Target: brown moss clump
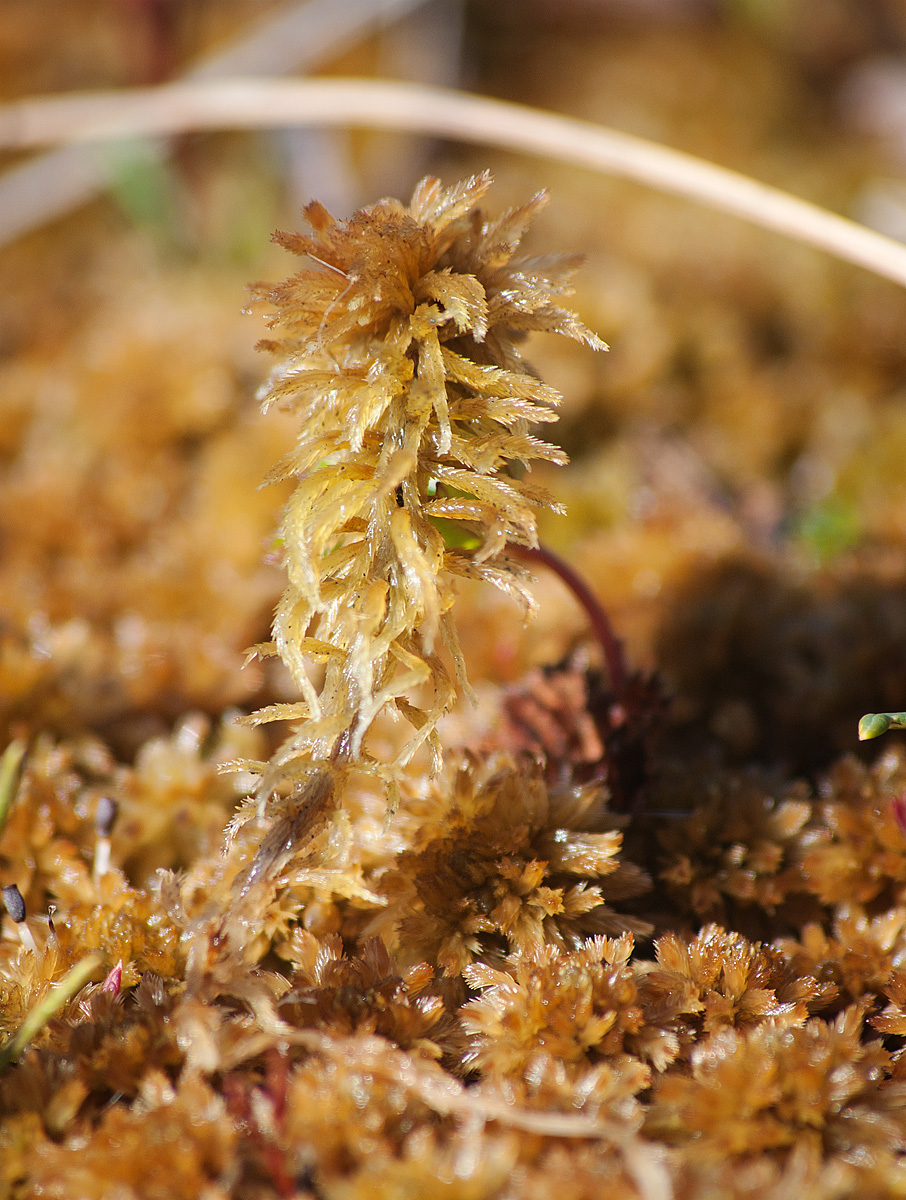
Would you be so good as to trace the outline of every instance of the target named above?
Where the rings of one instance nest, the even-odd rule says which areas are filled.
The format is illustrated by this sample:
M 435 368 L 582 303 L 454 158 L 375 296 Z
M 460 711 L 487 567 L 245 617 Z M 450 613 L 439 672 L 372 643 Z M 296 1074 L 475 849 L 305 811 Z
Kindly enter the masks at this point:
M 598 938 L 589 940 L 581 950 L 564 952 L 550 945 L 514 957 L 502 972 L 478 963 L 464 969 L 468 984 L 483 994 L 460 1009 L 460 1019 L 472 1042 L 463 1063 L 479 1071 L 490 1087 L 510 1100 L 549 1110 L 565 1109 L 637 1123 L 641 1113 L 635 1097 L 650 1084 L 650 1070 L 630 1051 L 647 1049 L 658 1058 L 657 1039 L 640 1036 L 645 1024 L 634 973 L 627 965 L 632 949 L 632 938 L 626 935 L 619 939 Z
M 695 1139 L 694 1159 L 715 1161 L 721 1158 L 787 1152 L 799 1147 L 854 1161 L 879 1157 L 892 1165 L 906 1145 L 906 1094 L 901 1083 L 887 1083 L 891 1069 L 890 1055 L 876 1042 L 862 1043 L 863 1009 L 854 1005 L 830 1024 L 817 1017 L 798 1028 L 789 1028 L 784 1022 L 768 1021 L 747 1032 L 725 1029 L 704 1040 L 691 1056 L 691 1076 L 668 1074 L 657 1080 L 646 1127 L 650 1135 L 678 1144 Z
M 903 632 L 906 619 L 906 574 L 900 545 L 833 564 L 803 580 L 795 565 L 784 558 L 735 554 L 695 572 L 673 593 L 659 637 L 658 656 L 671 687 L 680 695 L 680 709 L 688 729 L 706 727 L 738 761 L 751 756 L 784 759 L 796 770 L 815 770 L 852 745 L 851 730 L 864 711 L 885 711 L 881 697 L 897 710 L 905 666 Z
M 154 1200 L 195 1200 L 198 1196 L 228 1197 L 234 1180 L 234 1159 L 237 1132 L 228 1119 L 224 1099 L 200 1078 L 188 1079 L 176 1089 L 161 1072 L 148 1077 L 139 1100 L 132 1110 L 116 1105 L 105 1113 L 95 1130 L 77 1146 L 45 1142 L 37 1147 L 30 1177 L 42 1194 L 62 1199 L 76 1194 L 93 1200 L 110 1194 L 111 1187 Z M 152 1155 L 146 1151 L 150 1144 L 156 1149 Z
M 788 969 L 795 976 L 811 977 L 821 982 L 823 995 L 821 1005 L 812 1005 L 812 1011 L 834 1010 L 867 997 L 885 996 L 903 947 L 906 930 L 906 908 L 892 907 L 871 918 L 859 905 L 838 905 L 829 931 L 814 923 L 807 923 L 797 938 L 778 938 L 774 945 L 784 958 Z
M 760 931 L 771 928 L 766 913 L 800 930 L 812 949 L 791 950 L 799 967 L 828 981 L 832 978 L 851 999 L 877 987 L 890 967 L 890 953 L 899 943 L 906 872 L 906 839 L 897 818 L 897 804 L 906 786 L 906 755 L 895 745 L 869 766 L 848 755 L 840 759 L 814 789 L 802 781 L 781 783 L 756 771 L 746 774 L 711 772 L 705 799 L 692 800 L 700 776 L 694 769 L 682 781 L 666 770 L 650 789 L 651 803 L 677 807 L 677 815 L 658 829 L 658 839 L 666 854 L 660 858 L 660 876 L 674 901 L 697 919 L 714 918 Z M 865 988 L 852 982 L 858 975 Z
M 500 962 L 507 952 L 531 954 L 547 943 L 565 948 L 581 946 L 583 936 L 597 932 L 618 932 L 630 926 L 645 931 L 645 924 L 616 914 L 605 901 L 643 892 L 648 884 L 639 869 L 617 861 L 622 838 L 606 811 L 606 794 L 593 785 L 557 791 L 548 787 L 537 768 L 516 768 L 503 759 L 494 771 L 466 762 L 455 772 L 447 794 L 435 795 L 416 836 L 416 842 L 380 880 L 389 904 L 383 923 L 392 923 L 401 954 L 420 957 L 439 966 L 445 975 L 456 976 L 473 961 Z
M 108 228 L 101 264 L 86 263 L 85 245 L 63 274 L 86 287 L 92 298 L 80 309 L 69 292 L 65 325 L 18 355 L 4 355 L 0 487 L 0 539 L 4 548 L 0 635 L 0 739 L 16 729 L 58 737 L 93 731 L 132 753 L 152 734 L 162 734 L 183 715 L 196 709 L 219 715 L 232 704 L 255 705 L 268 696 L 260 670 L 241 671 L 246 645 L 262 636 L 280 589 L 279 573 L 261 560 L 263 545 L 273 521 L 274 497 L 255 493 L 256 483 L 287 445 L 287 427 L 256 421 L 247 393 L 254 358 L 236 312 L 244 279 L 226 272 L 212 282 L 211 269 L 175 269 L 173 262 L 147 272 L 147 258 L 133 245 L 111 247 Z M 211 294 L 234 293 L 235 304 L 211 305 Z
M 172 1018 L 178 991 L 172 983 L 147 971 L 136 988 L 118 992 L 109 980 L 89 987 L 67 1014 L 50 1022 L 44 1047 L 28 1051 L 19 1070 L 0 1083 L 3 1109 L 10 1113 L 38 1113 L 51 1134 L 60 1133 L 79 1112 L 95 1119 L 114 1095 L 136 1099 L 146 1076 L 153 1071 L 177 1072 L 185 1059 Z
M 848 903 L 872 906 L 902 904 L 906 891 L 906 835 L 898 823 L 894 802 L 906 789 L 906 754 L 901 747 L 895 747 L 881 755 L 871 767 L 847 757 L 837 763 L 821 787 L 821 803 L 817 806 L 820 818 L 802 836 L 801 869 L 807 888 L 825 904 Z
M 12 1031 L 47 992 L 75 963 L 92 953 L 100 953 L 99 971 L 108 972 L 120 965 L 127 987 L 135 986 L 147 970 L 169 977 L 180 971 L 183 958 L 177 929 L 154 895 L 143 889 L 132 889 L 110 872 L 102 883 L 96 905 L 70 905 L 65 914 L 45 933 L 38 929 L 42 941 L 36 953 L 24 947 L 5 946 L 0 962 L 0 994 L 3 1004 L 0 1026 L 7 1033 Z
M 402 973 L 396 970 L 386 946 L 377 938 L 369 938 L 363 944 L 361 956 L 346 958 L 339 937 L 333 936 L 321 943 L 305 930 L 297 929 L 283 954 L 291 960 L 295 971 L 290 978 L 291 990 L 280 1000 L 279 1011 L 284 1020 L 295 1026 L 323 1029 L 339 1035 L 347 1035 L 358 1032 L 378 1034 L 404 1049 L 438 1057 L 441 1051 L 433 1039 L 437 1037 L 444 1010 L 443 999 L 429 992 L 434 970 L 426 964 L 417 964 Z
M 664 851 L 659 874 L 672 900 L 698 919 L 727 921 L 755 911 L 773 912 L 803 885 L 797 865 L 801 831 L 813 812 L 809 790 L 801 783 L 780 785 L 762 776 L 687 770 L 681 779 L 667 775 L 651 788 L 651 806 L 676 807 L 676 816 L 659 827 L 658 839 Z
M 0 1200 L 32 1196 L 383 1199 L 442 1193 L 454 1200 L 664 1199 L 845 1200 L 906 1196 L 906 930 L 903 754 L 894 750 L 870 765 L 830 758 L 856 732 L 849 713 L 902 705 L 903 550 L 807 572 L 799 555 L 745 548 L 784 539 L 795 463 L 844 479 L 809 440 L 808 413 L 836 403 L 820 372 L 827 351 L 869 426 L 875 393 L 890 404 L 858 452 L 886 449 L 885 478 L 902 479 L 902 304 L 847 275 L 845 306 L 825 268 L 780 255 L 711 252 L 667 223 L 633 267 L 623 252 L 644 222 L 622 219 L 583 306 L 621 337 L 615 365 L 556 363 L 568 381 L 569 447 L 589 457 L 570 483 L 578 518 L 543 535 L 568 542 L 586 522 L 595 539 L 568 553 L 619 612 L 617 625 L 643 670 L 616 689 L 588 647 L 575 601 L 538 580 L 545 622 L 523 637 L 508 596 L 526 583 L 511 546 L 532 546 L 561 453 L 529 426 L 550 421 L 558 398 L 521 360 L 523 335 L 536 327 L 595 342 L 561 306 L 570 261 L 522 258 L 521 239 L 540 199 L 495 219 L 484 212 L 484 175 L 448 189 L 426 181 L 407 205 L 387 200 L 342 221 L 310 205 L 308 233 L 278 238 L 304 260 L 293 280 L 259 289 L 281 363 L 263 392 L 268 418 L 259 424 L 243 402 L 245 358 L 223 356 L 208 316 L 223 303 L 176 295 L 166 322 L 167 286 L 118 294 L 45 359 L 3 369 L 0 498 L 4 596 L 0 633 L 0 724 L 28 740 L 24 774 L 0 800 L 0 884 L 22 890 L 0 922 Z M 237 648 L 266 636 L 278 576 L 258 563 L 265 545 L 290 574 L 269 649 L 283 659 L 237 675 Z M 477 716 L 446 712 L 464 675 L 456 638 L 483 699 Z M 276 543 L 270 533 L 277 496 L 254 487 L 276 460 L 290 502 Z M 290 737 L 236 722 L 228 703 L 294 722 Z M 648 736 L 664 696 L 649 671 L 659 664 L 676 693 L 660 744 Z M 902 531 L 902 510 L 887 496 L 880 527 Z M 686 35 L 677 26 L 652 60 L 662 66 Z M 646 638 L 659 605 L 665 629 L 654 651 Z M 596 195 L 581 240 L 603 229 Z M 729 297 L 698 304 L 719 275 Z M 448 761 L 439 771 L 424 749 L 443 745 Z M 593 447 L 590 418 L 613 440 Z
M 321 1039 L 304 1061 L 296 1063 L 274 1051 L 257 1081 L 244 1074 L 229 1075 L 224 1084 L 232 1117 L 245 1131 L 239 1154 L 240 1187 L 264 1195 L 292 1195 L 297 1187 L 308 1188 L 315 1193 L 359 1198 L 413 1194 L 431 1170 L 441 1166 L 448 1174 L 445 1189 L 452 1198 L 489 1197 L 498 1194 L 516 1159 L 515 1140 L 505 1134 L 457 1126 L 450 1114 L 463 1110 L 463 1089 L 429 1059 L 406 1055 L 377 1038 L 362 1036 Z
M 801 1026 L 813 1004 L 836 995 L 836 988 L 790 966 L 776 949 L 751 942 L 716 925 L 708 925 L 688 942 L 673 933 L 664 936 L 655 943 L 656 963 L 646 970 L 640 983 L 640 1000 L 648 1023 L 671 1032 L 675 1040 L 675 1054 L 698 1044 L 702 1038 L 727 1028 L 746 1030 L 769 1020 L 778 1027 Z
M 472 988 L 482 992 L 481 998 L 467 1003 L 461 1017 L 477 1044 L 467 1059 L 483 1072 L 499 1071 L 505 1074 L 524 1071 L 535 1053 L 546 1054 L 569 1064 L 582 1060 L 590 1053 L 610 1057 L 622 1051 L 627 1037 L 640 1031 L 643 1020 L 633 973 L 627 966 L 633 947 L 632 937 L 625 935 L 619 939 L 600 938 L 589 940 L 581 950 L 564 953 L 556 947 L 542 946 L 507 963 L 509 970 L 498 970 L 478 964 L 465 968 L 464 976 Z
M 109 746 L 94 736 L 59 741 L 46 736 L 36 739 L 29 752 L 21 785 L 0 832 L 0 860 L 7 869 L 8 882 L 17 883 L 30 911 L 43 911 L 49 902 L 90 904 L 96 901 L 98 884 L 96 869 L 100 843 L 106 840 L 115 864 L 122 865 L 131 881 L 147 885 L 157 868 L 179 869 L 220 846 L 224 823 L 250 782 L 235 774 L 223 775 L 220 770 L 224 763 L 261 752 L 262 735 L 236 723 L 235 714 L 227 713 L 217 727 L 201 714 L 187 714 L 166 737 L 147 738 L 132 764 L 118 763 Z M 96 821 L 102 803 L 109 808 L 109 828 L 100 831 Z

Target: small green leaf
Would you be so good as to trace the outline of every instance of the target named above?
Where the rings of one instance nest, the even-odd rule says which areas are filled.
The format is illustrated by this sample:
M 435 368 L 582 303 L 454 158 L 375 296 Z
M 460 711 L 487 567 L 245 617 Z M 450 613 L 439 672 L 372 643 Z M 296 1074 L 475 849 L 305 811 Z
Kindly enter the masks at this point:
M 892 728 L 901 729 L 906 728 L 906 712 L 898 712 L 894 713 L 870 713 L 865 715 L 860 719 L 858 729 L 859 740 L 869 740 L 882 735 Z
M 104 151 L 108 172 L 110 191 L 123 212 L 135 226 L 148 232 L 164 249 L 180 251 L 188 250 L 185 222 L 180 219 L 180 203 L 178 178 L 159 147 L 149 140 L 136 138 L 112 143 Z
M 854 507 L 842 498 L 833 496 L 801 515 L 796 532 L 800 540 L 808 547 L 818 563 L 830 562 L 858 543 L 862 531 L 858 514 Z

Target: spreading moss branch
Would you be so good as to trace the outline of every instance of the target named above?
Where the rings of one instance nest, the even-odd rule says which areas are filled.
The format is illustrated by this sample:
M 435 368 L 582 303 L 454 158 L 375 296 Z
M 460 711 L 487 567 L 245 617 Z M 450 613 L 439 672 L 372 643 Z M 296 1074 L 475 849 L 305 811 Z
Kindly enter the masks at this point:
M 392 801 L 395 772 L 426 744 L 440 763 L 437 722 L 469 684 L 453 618 L 456 577 L 488 582 L 531 605 L 527 573 L 511 550 L 540 556 L 535 513 L 560 506 L 528 477 L 533 461 L 566 462 L 564 451 L 534 434 L 533 427 L 556 420 L 559 393 L 539 381 L 520 356 L 523 340 L 534 329 L 558 333 L 600 350 L 607 347 L 560 303 L 579 259 L 562 255 L 528 258 L 518 252 L 524 232 L 547 199 L 544 193 L 494 219 L 478 206 L 492 180 L 485 172 L 446 189 L 431 177 L 419 183 L 408 206 L 388 198 L 339 222 L 318 202 L 307 205 L 308 234 L 278 233 L 274 240 L 304 260 L 302 270 L 281 284 L 260 284 L 252 290 L 276 335 L 260 344 L 281 360 L 262 393 L 263 408 L 280 406 L 300 418 L 299 441 L 268 478 L 295 482 L 280 531 L 288 583 L 275 615 L 272 640 L 254 650 L 282 659 L 302 695 L 296 703 L 273 705 L 251 716 L 252 722 L 295 721 L 292 734 L 261 772 L 258 798 L 276 817 L 253 863 L 237 883 L 242 895 L 271 878 L 337 804 L 342 773 L 351 767 L 382 772 Z M 371 762 L 365 742 L 375 719 L 386 710 L 408 722 L 414 732 L 391 765 Z M 624 674 L 616 642 L 604 616 L 595 624 L 609 657 L 613 687 L 620 689 Z
M 452 616 L 455 576 L 483 580 L 523 598 L 525 571 L 505 551 L 513 545 L 538 554 L 535 511 L 558 507 L 545 491 L 522 476 L 534 459 L 565 463 L 564 451 L 531 433 L 532 426 L 555 420 L 559 394 L 528 372 L 519 350 L 524 336 L 535 329 L 558 333 L 600 349 L 604 344 L 559 302 L 578 260 L 564 256 L 529 259 L 517 253 L 522 234 L 547 199 L 543 194 L 493 220 L 477 206 L 492 181 L 486 173 L 446 189 L 432 178 L 418 185 L 409 206 L 388 199 L 338 222 L 317 202 L 305 209 L 310 234 L 276 234 L 276 241 L 308 262 L 291 280 L 254 288 L 255 298 L 270 308 L 269 323 L 279 336 L 261 344 L 282 359 L 262 395 L 264 409 L 277 405 L 298 414 L 301 428 L 297 446 L 269 477 L 296 481 L 281 529 L 289 584 L 276 613 L 272 640 L 257 651 L 281 657 L 303 695 L 299 703 L 265 708 L 255 719 L 302 719 L 278 765 L 363 761 L 363 740 L 378 713 L 389 707 L 416 729 L 399 760 L 403 764 L 426 741 L 440 754 L 434 726 L 468 682 Z M 451 523 L 467 536 L 446 539 L 440 529 Z M 446 648 L 457 676 L 450 679 L 440 648 Z M 312 663 L 323 667 L 323 681 L 312 673 Z

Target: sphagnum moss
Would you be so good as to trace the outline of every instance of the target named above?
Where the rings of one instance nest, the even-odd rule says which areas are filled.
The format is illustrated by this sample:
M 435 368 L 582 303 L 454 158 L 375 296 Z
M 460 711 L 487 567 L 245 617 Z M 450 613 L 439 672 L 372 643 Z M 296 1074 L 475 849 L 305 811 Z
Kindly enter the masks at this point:
M 296 482 L 282 521 L 283 557 L 289 581 L 275 615 L 272 641 L 255 649 L 282 658 L 301 694 L 299 703 L 271 705 L 254 715 L 253 721 L 295 720 L 294 732 L 260 773 L 259 804 L 288 782 L 294 793 L 290 807 L 273 827 L 243 888 L 285 859 L 289 847 L 304 842 L 320 816 L 335 803 L 337 782 L 348 767 L 376 769 L 363 745 L 370 726 L 385 707 L 406 719 L 416 730 L 393 766 L 403 766 L 425 742 L 441 757 L 435 726 L 467 681 L 453 617 L 455 577 L 485 580 L 528 601 L 524 570 L 506 553 L 508 545 L 537 547 L 536 509 L 558 507 L 548 494 L 522 476 L 534 460 L 564 463 L 565 453 L 531 433 L 532 425 L 555 420 L 559 394 L 533 376 L 520 355 L 520 343 L 532 329 L 559 333 L 601 350 L 603 343 L 559 303 L 577 259 L 564 256 L 520 257 L 516 250 L 529 223 L 547 200 L 543 194 L 493 220 L 477 205 L 492 181 L 483 173 L 446 189 L 430 177 L 419 183 L 408 206 L 388 198 L 340 222 L 314 201 L 304 210 L 310 234 L 276 234 L 279 243 L 308 263 L 281 285 L 257 285 L 253 297 L 270 308 L 268 323 L 278 336 L 260 344 L 282 358 L 261 396 L 265 410 L 276 404 L 299 415 L 300 430 L 296 446 L 268 477 Z M 443 648 L 454 665 L 455 683 L 444 662 Z
M 540 450 L 521 422 L 550 417 L 549 393 L 519 366 L 517 340 L 534 322 L 589 340 L 513 249 L 535 203 L 492 226 L 475 208 L 482 179 L 448 191 L 424 184 L 408 210 L 389 200 L 341 224 L 309 208 L 313 234 L 294 243 L 315 265 L 269 294 L 286 358 L 266 394 L 303 415 L 303 442 L 284 468 L 300 485 L 283 530 L 290 581 L 271 647 L 301 668 L 297 732 L 268 764 L 265 732 L 224 721 L 215 738 L 193 717 L 169 738 L 147 741 L 131 767 L 94 739 L 32 742 L 21 774 L 15 745 L 0 778 L 0 880 L 14 901 L 0 931 L 0 1196 L 175 1197 L 401 1196 L 441 1189 L 463 1200 L 532 1200 L 562 1195 L 650 1200 L 731 1195 L 820 1200 L 905 1194 L 904 928 L 903 754 L 891 751 L 872 768 L 843 759 L 816 788 L 702 763 L 697 747 L 661 747 L 644 796 L 654 833 L 681 812 L 673 837 L 648 838 L 660 898 L 638 900 L 645 876 L 618 858 L 621 821 L 608 814 L 606 755 L 592 700 L 568 664 L 528 698 L 547 705 L 555 736 L 475 747 L 433 778 L 413 757 L 455 689 L 434 661 L 455 636 L 451 610 L 455 575 L 473 573 L 518 590 L 522 580 L 505 547 L 532 545 L 534 493 L 510 471 Z M 240 758 L 257 761 L 259 795 L 239 810 L 221 856 L 214 849 L 225 812 L 250 783 L 218 777 L 217 766 Z M 411 719 L 416 733 L 396 765 L 369 725 L 384 707 Z M 396 821 L 381 825 L 392 774 L 407 782 Z M 633 822 L 637 852 L 644 853 L 648 824 Z M 74 994 L 87 961 L 95 982 Z M 655 918 L 654 958 L 643 943 Z

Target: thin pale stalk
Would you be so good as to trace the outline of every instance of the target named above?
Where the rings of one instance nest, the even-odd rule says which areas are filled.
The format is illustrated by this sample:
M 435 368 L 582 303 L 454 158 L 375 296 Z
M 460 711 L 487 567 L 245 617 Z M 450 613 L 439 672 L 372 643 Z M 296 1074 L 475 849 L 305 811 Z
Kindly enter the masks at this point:
M 276 12 L 252 22 L 239 33 L 189 65 L 182 79 L 196 81 L 243 76 L 269 76 L 290 73 L 301 75 L 336 57 L 375 31 L 383 30 L 425 4 L 422 0 L 303 0 L 299 3 L 281 4 Z M 7 171 L 0 179 L 0 245 L 57 218 L 103 191 L 111 183 L 111 162 L 91 147 L 74 145 L 45 153 Z M 146 148 L 152 159 L 165 157 L 169 148 L 161 145 Z
M 246 80 L 166 85 L 155 89 L 34 98 L 0 107 L 0 147 L 21 149 L 69 141 L 87 142 L 181 133 L 189 130 L 294 126 L 357 126 L 429 134 L 535 154 L 633 180 L 699 202 L 819 248 L 906 286 L 906 246 L 856 223 L 745 176 L 672 149 L 601 126 L 520 105 L 440 88 L 406 83 L 358 79 Z

